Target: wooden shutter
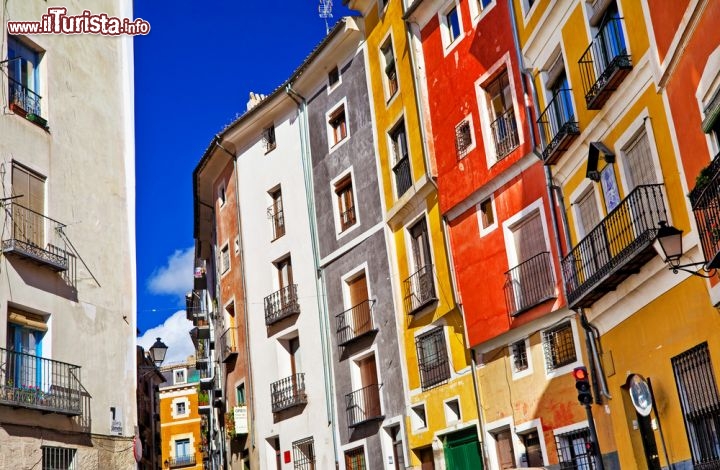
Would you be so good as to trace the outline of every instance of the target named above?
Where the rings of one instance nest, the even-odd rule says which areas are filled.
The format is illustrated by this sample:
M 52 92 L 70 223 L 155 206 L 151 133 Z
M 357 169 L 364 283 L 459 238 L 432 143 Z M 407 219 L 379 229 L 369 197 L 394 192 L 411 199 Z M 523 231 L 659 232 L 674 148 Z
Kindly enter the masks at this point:
M 657 183 L 656 173 L 647 133 L 644 130 L 640 135 L 635 138 L 626 148 L 624 152 L 625 154 L 627 173 L 630 188 L 633 189 L 640 185 L 653 184 Z
M 348 285 L 350 296 L 350 300 L 351 306 L 355 306 L 367 300 L 368 300 L 368 296 L 367 281 L 365 274 L 359 276 L 348 283 Z
M 581 232 L 580 235 L 581 238 L 587 235 L 593 228 L 599 224 L 600 220 L 593 189 L 591 189 L 581 196 L 577 202 L 579 219 Z
M 513 228 L 513 233 L 515 241 L 518 260 L 518 264 L 523 262 L 542 252 L 547 250 L 540 212 L 535 212 L 523 220 L 518 225 Z

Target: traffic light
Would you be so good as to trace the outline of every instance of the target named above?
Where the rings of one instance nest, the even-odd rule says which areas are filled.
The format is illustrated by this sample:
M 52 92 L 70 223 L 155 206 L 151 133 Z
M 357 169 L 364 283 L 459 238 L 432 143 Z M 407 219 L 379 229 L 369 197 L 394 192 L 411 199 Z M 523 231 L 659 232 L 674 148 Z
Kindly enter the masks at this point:
M 591 405 L 593 400 L 591 389 L 589 381 L 589 376 L 586 367 L 578 367 L 573 370 L 573 375 L 576 381 L 575 385 L 578 392 L 578 400 L 581 405 Z
M 585 442 L 585 446 L 586 454 L 590 456 L 594 456 L 597 455 L 597 448 L 594 441 L 588 440 L 586 441 Z

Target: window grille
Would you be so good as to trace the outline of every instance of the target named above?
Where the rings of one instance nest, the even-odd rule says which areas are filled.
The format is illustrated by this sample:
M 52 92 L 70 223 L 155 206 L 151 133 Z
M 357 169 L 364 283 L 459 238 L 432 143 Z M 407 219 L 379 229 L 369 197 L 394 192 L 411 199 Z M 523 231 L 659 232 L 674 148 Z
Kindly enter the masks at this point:
M 420 372 L 422 389 L 426 389 L 436 385 L 442 384 L 450 378 L 450 371 L 445 339 L 444 332 L 442 327 L 438 327 L 430 331 L 417 337 L 416 342 L 418 361 L 418 365 Z
M 74 448 L 42 446 L 42 470 L 76 470 L 75 459 L 77 449 Z
M 705 342 L 671 359 L 687 433 L 690 445 L 694 469 L 707 469 L 720 468 L 720 397 L 709 354 L 708 344 Z
M 315 460 L 314 441 L 312 437 L 293 442 L 292 446 L 293 448 L 293 454 L 294 470 L 314 470 L 315 466 Z
M 585 470 L 593 470 L 595 467 L 593 457 L 587 453 L 587 443 L 590 442 L 590 435 L 588 427 L 578 430 L 556 435 L 556 443 L 558 454 L 560 469 Z
M 366 470 L 364 450 L 363 447 L 359 447 L 345 452 L 346 470 Z
M 511 345 L 512 352 L 513 364 L 516 371 L 522 371 L 527 370 L 529 366 L 525 339 L 523 339 Z
M 472 137 L 470 124 L 468 120 L 465 120 L 456 127 L 455 131 L 456 135 L 455 137 L 457 154 L 458 158 L 463 158 L 466 154 L 472 143 Z
M 546 366 L 548 372 L 572 363 L 577 360 L 572 329 L 569 321 L 543 332 L 543 344 L 546 360 Z

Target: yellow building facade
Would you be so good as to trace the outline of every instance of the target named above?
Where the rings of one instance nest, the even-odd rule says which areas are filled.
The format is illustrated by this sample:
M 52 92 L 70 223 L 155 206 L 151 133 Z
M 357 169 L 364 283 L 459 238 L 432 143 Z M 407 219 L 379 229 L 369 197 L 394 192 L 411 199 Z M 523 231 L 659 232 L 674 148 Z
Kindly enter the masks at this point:
M 159 388 L 161 442 L 162 446 L 162 469 L 169 469 L 181 468 L 186 469 L 203 469 L 203 451 L 207 448 L 207 443 L 203 441 L 201 430 L 203 420 L 208 418 L 199 414 L 199 382 L 192 374 L 192 369 L 183 364 L 163 367 L 163 372 L 171 385 Z M 209 409 L 209 403 L 202 403 L 204 409 Z
M 466 345 L 463 320 L 453 292 L 442 218 L 439 210 L 429 139 L 424 139 L 418 104 L 413 60 L 418 60 L 418 52 L 411 49 L 403 16 L 403 0 L 382 1 L 352 0 L 347 3 L 349 7 L 363 13 L 378 165 L 386 227 L 386 237 L 391 256 L 400 346 L 406 360 L 403 366 L 407 409 L 405 427 L 407 438 L 406 468 L 444 468 L 449 447 L 474 444 L 477 440 L 477 407 L 472 380 L 470 358 Z M 474 441 L 469 444 L 455 444 L 455 436 L 461 441 Z
M 569 241 L 564 247 L 561 262 L 569 307 L 587 318 L 600 334 L 598 372 L 594 378 L 602 397 L 593 407 L 605 468 L 659 468 L 674 464 L 690 464 L 690 437 L 707 424 L 706 417 L 691 417 L 703 393 L 712 393 L 720 362 L 719 318 L 709 296 L 706 281 L 683 272 L 673 273 L 652 246 L 663 223 L 684 231 L 684 263 L 702 259 L 690 210 L 669 107 L 655 74 L 659 62 L 650 44 L 648 15 L 641 0 L 586 1 L 514 0 L 515 18 L 525 66 L 532 70 L 538 106 L 538 126 L 543 137 L 541 153 L 562 196 L 560 211 Z M 701 393 L 693 383 L 704 383 Z M 560 456 L 560 460 L 571 461 L 573 456 Z

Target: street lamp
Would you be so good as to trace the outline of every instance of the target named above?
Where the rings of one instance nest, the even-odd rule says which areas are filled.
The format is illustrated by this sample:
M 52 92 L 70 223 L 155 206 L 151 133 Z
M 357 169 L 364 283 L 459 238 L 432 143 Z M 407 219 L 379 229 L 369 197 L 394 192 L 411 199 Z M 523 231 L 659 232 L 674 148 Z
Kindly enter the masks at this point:
M 160 337 L 158 337 L 155 343 L 150 347 L 149 352 L 152 359 L 156 367 L 158 367 L 161 365 L 165 358 L 168 347 L 162 342 Z
M 709 278 L 715 275 L 716 271 L 715 268 L 709 271 L 704 267 L 705 261 L 701 262 L 682 264 L 679 261 L 683 254 L 682 241 L 682 231 L 671 225 L 669 227 L 665 221 L 660 221 L 658 231 L 653 246 L 663 261 L 668 264 L 668 268 L 677 274 L 679 270 L 704 278 Z M 697 271 L 690 270 L 684 268 L 701 266 L 702 270 L 709 274 L 703 274 Z

